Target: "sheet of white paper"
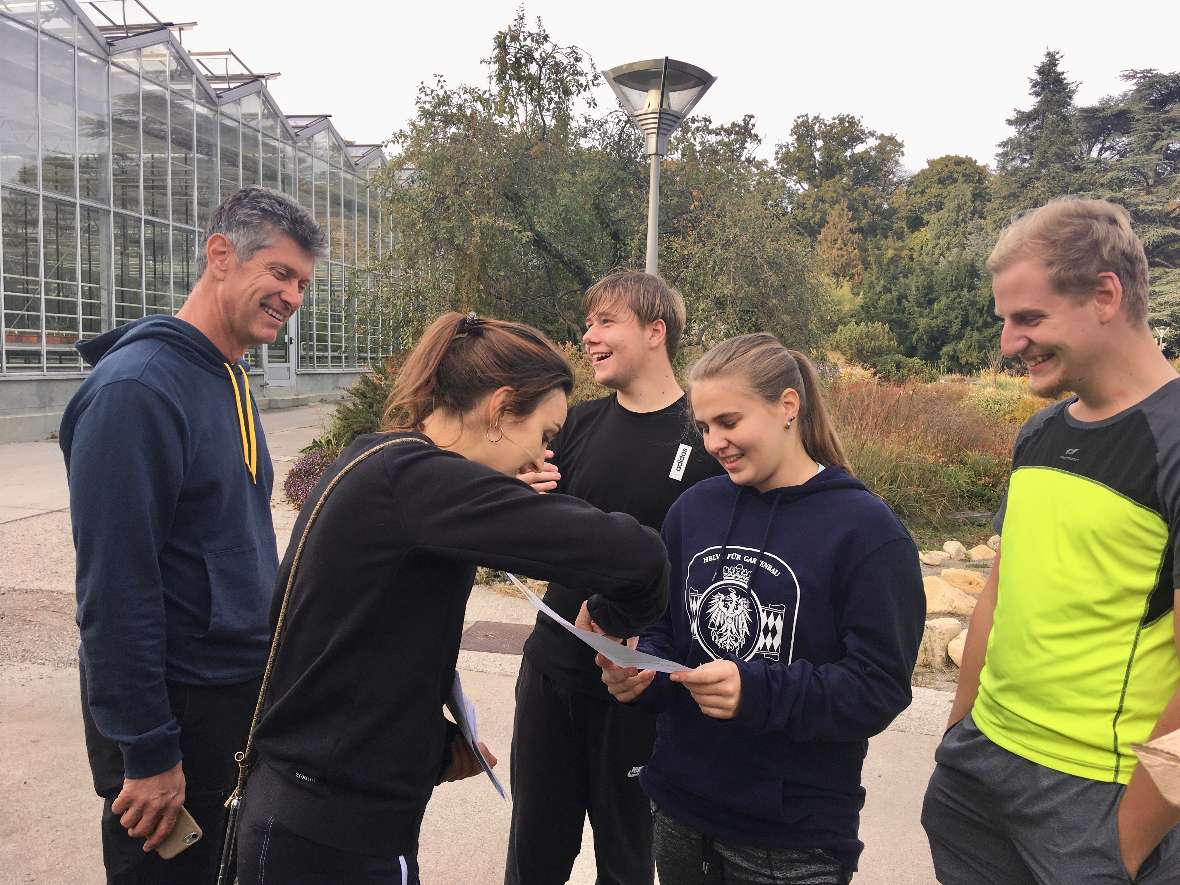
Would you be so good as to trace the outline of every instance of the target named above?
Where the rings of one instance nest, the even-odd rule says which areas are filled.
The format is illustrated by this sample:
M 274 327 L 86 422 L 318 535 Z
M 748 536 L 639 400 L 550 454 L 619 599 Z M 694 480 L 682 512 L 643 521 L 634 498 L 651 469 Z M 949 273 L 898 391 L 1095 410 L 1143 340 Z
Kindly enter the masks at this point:
M 574 626 L 556 612 L 511 573 L 506 573 L 510 580 L 523 592 L 534 607 L 545 614 L 571 633 L 618 666 L 653 670 L 657 672 L 670 673 L 685 671 L 689 668 L 679 663 L 633 649 L 595 633 Z
M 463 692 L 459 673 L 456 670 L 451 693 L 446 704 L 463 736 L 473 751 L 476 758 L 502 798 L 507 801 L 506 791 L 478 746 L 479 738 L 475 707 Z

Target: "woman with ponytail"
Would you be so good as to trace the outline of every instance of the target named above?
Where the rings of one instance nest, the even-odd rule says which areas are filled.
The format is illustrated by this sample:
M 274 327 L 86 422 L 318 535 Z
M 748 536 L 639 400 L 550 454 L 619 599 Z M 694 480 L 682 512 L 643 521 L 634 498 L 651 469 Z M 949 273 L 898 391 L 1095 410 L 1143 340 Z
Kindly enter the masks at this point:
M 911 702 L 910 679 L 923 629 L 925 601 L 915 544 L 889 508 L 852 476 L 826 407 L 817 374 L 809 360 L 765 333 L 731 338 L 708 351 L 689 373 L 690 405 L 706 447 L 729 475 L 706 480 L 686 491 L 667 514 L 662 533 L 671 561 L 673 594 L 663 618 L 641 636 L 638 648 L 684 664 L 686 670 L 670 675 L 619 668 L 599 656 L 604 681 L 616 699 L 658 712 L 658 736 L 653 756 L 640 778 L 655 807 L 655 854 L 660 883 L 799 883 L 831 885 L 849 882 L 863 847 L 857 836 L 864 795 L 860 774 L 869 738 L 882 730 Z
M 434 321 L 407 359 L 388 404 L 383 432 L 358 438 L 325 473 L 301 513 L 280 571 L 272 619 L 279 632 L 260 703 L 261 715 L 246 751 L 238 856 L 239 883 L 417 883 L 417 832 L 434 785 L 480 772 L 476 760 L 441 711 L 453 684 L 465 608 L 478 565 L 584 586 L 592 593 L 580 618 L 615 636 L 633 636 L 660 616 L 667 600 L 667 562 L 657 534 L 623 514 L 606 514 L 573 497 L 543 494 L 547 442 L 562 428 L 574 374 L 560 351 L 538 331 L 526 325 L 448 313 Z

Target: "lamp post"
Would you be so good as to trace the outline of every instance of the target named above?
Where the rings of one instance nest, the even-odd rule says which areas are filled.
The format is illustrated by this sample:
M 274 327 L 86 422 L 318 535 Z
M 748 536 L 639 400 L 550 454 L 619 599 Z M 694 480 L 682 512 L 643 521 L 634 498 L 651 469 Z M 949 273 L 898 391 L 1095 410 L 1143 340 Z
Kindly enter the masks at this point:
M 706 71 L 693 65 L 665 57 L 621 65 L 602 72 L 633 124 L 645 135 L 645 153 L 650 163 L 646 272 L 654 274 L 658 273 L 658 230 L 661 160 L 666 153 L 670 135 L 695 106 L 716 79 Z

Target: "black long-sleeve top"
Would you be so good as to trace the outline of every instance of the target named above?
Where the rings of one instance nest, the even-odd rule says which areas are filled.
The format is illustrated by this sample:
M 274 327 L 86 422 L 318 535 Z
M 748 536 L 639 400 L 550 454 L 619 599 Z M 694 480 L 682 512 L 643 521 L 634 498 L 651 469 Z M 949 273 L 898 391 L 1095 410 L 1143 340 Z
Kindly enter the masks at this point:
M 418 433 L 360 437 L 324 475 L 297 523 L 279 574 L 273 623 L 306 520 L 326 483 L 360 453 L 390 438 L 411 437 L 418 440 L 389 446 L 356 466 L 331 493 L 309 535 L 296 576 L 266 708 L 255 737 L 259 763 L 246 789 L 247 803 L 263 802 L 283 825 L 306 838 L 354 852 L 390 855 L 410 850 L 446 751 L 447 728 L 441 710 L 452 685 L 466 605 L 478 564 L 542 579 L 576 582 L 595 591 L 588 604 L 595 621 L 612 635 L 632 635 L 661 616 L 667 601 L 667 558 L 658 535 L 626 514 L 608 514 L 568 495 L 540 495 L 518 480 L 436 447 Z

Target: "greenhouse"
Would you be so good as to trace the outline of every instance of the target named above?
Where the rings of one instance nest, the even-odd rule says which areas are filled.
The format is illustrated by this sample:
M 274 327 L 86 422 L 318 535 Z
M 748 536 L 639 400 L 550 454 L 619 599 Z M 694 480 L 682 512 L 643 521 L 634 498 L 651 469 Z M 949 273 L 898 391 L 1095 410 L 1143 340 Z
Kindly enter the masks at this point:
M 48 433 L 85 372 L 73 343 L 148 314 L 175 313 L 191 289 L 200 232 L 222 197 L 242 186 L 258 184 L 290 194 L 311 211 L 329 235 L 330 246 L 303 304 L 277 342 L 248 354 L 262 398 L 324 393 L 345 385 L 389 347 L 392 331 L 375 310 L 373 267 L 389 247 L 390 235 L 377 196 L 375 179 L 386 159 L 379 145 L 355 145 L 341 138 L 327 114 L 286 115 L 266 88 L 276 74 L 252 72 L 232 51 L 191 52 L 181 44 L 195 23 L 160 22 L 141 3 L 125 0 L 74 3 L 70 0 L 0 1 L 0 318 L 0 441 Z

